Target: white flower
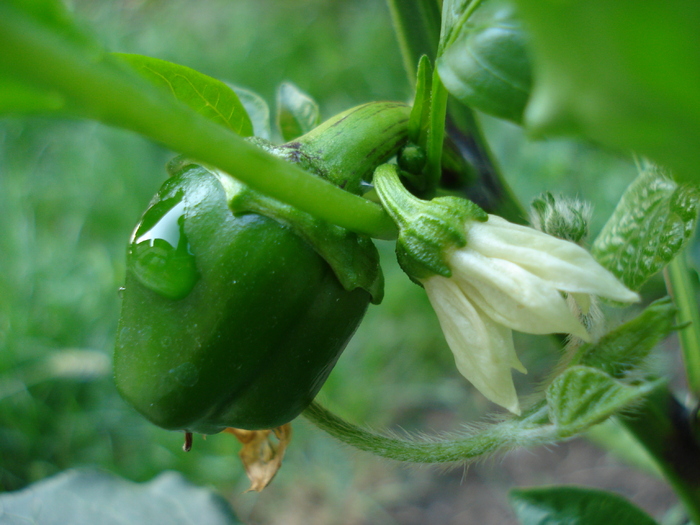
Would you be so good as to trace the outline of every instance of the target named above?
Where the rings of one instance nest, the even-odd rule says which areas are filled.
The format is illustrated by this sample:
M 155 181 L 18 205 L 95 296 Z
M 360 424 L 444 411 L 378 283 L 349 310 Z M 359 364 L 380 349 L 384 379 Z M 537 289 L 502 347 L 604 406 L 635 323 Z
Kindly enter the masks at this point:
M 467 246 L 449 251 L 446 258 L 452 277 L 434 275 L 421 279 L 461 373 L 490 400 L 517 414 L 521 412 L 512 378 L 511 367 L 526 373 L 515 352 L 511 330 L 535 334 L 568 333 L 589 341 L 589 334 L 568 306 L 562 292 L 573 294 L 578 298 L 590 294 L 621 302 L 638 302 L 639 297 L 623 285 L 608 271 L 598 264 L 588 252 L 576 244 L 553 237 L 531 228 L 514 224 L 491 214 L 486 222 L 467 220 L 466 227 Z
M 471 201 L 452 196 L 437 197 L 430 201 L 418 199 L 402 185 L 397 166 L 387 164 L 377 167 L 373 180 L 382 204 L 399 228 L 397 254 L 401 267 L 413 279 L 423 285 L 436 312 L 460 372 L 490 400 L 517 414 L 521 412 L 512 378 L 511 368 L 526 372 L 515 353 L 512 330 L 535 334 L 570 333 L 588 342 L 592 338 L 568 305 L 564 293 L 579 306 L 576 310 L 586 315 L 591 304 L 590 296 L 595 295 L 621 302 L 635 302 L 640 298 L 622 284 L 584 249 L 572 242 L 556 238 L 534 229 L 510 223 L 500 217 L 489 215 Z

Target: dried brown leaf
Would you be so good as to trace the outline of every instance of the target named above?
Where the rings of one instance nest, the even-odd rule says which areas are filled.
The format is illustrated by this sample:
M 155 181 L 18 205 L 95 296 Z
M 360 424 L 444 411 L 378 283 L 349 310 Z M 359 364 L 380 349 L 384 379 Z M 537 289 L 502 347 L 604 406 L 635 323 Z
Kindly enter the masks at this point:
M 253 431 L 228 427 L 225 431 L 234 435 L 243 445 L 239 454 L 247 475 L 251 482 L 251 487 L 247 490 L 260 492 L 271 482 L 281 465 L 287 446 L 291 439 L 292 430 L 291 423 L 273 429 Z

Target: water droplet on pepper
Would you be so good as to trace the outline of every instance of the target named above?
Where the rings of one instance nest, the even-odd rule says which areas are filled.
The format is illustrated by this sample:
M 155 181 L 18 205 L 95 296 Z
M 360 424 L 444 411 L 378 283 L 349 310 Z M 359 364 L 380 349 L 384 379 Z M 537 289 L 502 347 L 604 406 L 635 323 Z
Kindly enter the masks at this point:
M 144 286 L 167 298 L 175 300 L 185 298 L 195 285 L 199 277 L 194 256 L 191 252 L 185 232 L 185 204 L 182 200 L 182 193 L 177 196 L 157 202 L 146 211 L 135 231 L 129 249 L 129 268 Z

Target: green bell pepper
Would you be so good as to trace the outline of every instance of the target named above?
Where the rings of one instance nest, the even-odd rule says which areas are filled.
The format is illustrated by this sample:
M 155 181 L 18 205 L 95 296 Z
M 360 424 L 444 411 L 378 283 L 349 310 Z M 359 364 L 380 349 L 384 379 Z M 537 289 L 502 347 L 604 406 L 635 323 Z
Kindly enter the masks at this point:
M 382 280 L 376 249 L 369 239 L 318 220 L 288 206 L 257 194 L 226 174 L 183 161 L 154 198 L 134 232 L 127 255 L 127 274 L 114 360 L 115 381 L 122 396 L 145 417 L 162 428 L 209 434 L 231 427 L 253 430 L 278 427 L 292 420 L 307 407 L 322 386 L 365 313 L 369 303 L 381 300 Z M 354 167 L 362 165 L 352 180 L 343 179 L 342 185 L 360 189 L 358 177 L 365 177 L 369 169 L 396 152 L 405 140 L 408 109 L 404 105 L 384 105 L 396 123 L 387 135 L 386 118 L 373 128 L 366 105 L 343 115 L 338 124 L 330 127 L 335 148 L 340 137 L 356 145 L 352 134 L 337 133 L 350 127 L 362 135 L 363 152 L 355 149 L 350 157 Z M 330 150 L 321 143 L 325 134 L 312 131 L 292 144 L 279 147 L 281 155 L 302 151 L 305 163 L 312 163 Z M 353 171 L 344 167 L 342 159 L 333 159 L 332 163 L 316 164 L 316 174 L 335 182 Z M 367 137 L 368 129 L 377 129 L 375 145 Z M 376 147 L 390 140 L 392 147 Z

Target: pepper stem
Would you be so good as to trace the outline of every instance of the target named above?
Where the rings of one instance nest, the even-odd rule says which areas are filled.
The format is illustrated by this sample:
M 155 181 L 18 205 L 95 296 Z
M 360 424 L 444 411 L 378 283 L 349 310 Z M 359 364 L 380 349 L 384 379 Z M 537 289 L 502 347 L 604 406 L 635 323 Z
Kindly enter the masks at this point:
M 375 172 L 373 181 L 382 203 L 386 211 L 398 226 L 402 228 L 407 226 L 412 216 L 416 216 L 425 202 L 411 194 L 404 186 L 401 182 L 398 173 L 398 168 L 393 165 L 385 164 L 377 168 Z
M 389 102 L 372 102 L 348 110 L 333 117 L 299 138 L 280 146 L 281 153 L 289 160 L 302 164 L 335 185 L 353 194 L 361 194 L 361 182 L 370 178 L 373 170 L 379 165 L 395 155 L 408 138 L 408 126 L 410 107 L 403 103 Z

